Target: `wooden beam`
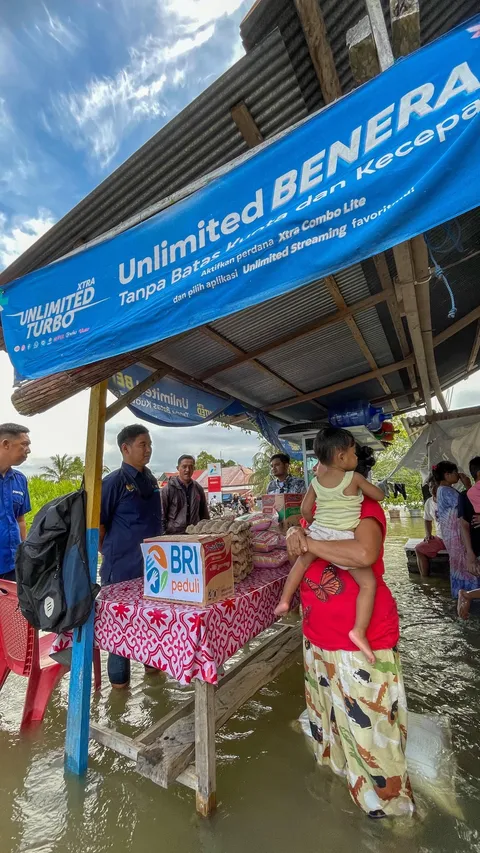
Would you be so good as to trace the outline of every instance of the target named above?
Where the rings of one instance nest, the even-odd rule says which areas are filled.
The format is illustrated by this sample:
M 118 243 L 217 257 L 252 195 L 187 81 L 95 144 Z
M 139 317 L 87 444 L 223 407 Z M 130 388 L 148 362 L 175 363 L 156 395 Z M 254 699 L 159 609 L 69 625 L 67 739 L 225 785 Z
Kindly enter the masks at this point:
M 242 101 L 234 106 L 230 110 L 232 118 L 249 148 L 252 148 L 263 142 L 263 137 L 250 112 L 246 104 Z
M 425 421 L 428 423 L 441 422 L 465 417 L 478 416 L 480 415 L 480 406 L 474 406 L 446 412 L 434 412 L 430 415 L 425 416 Z
M 346 322 L 355 340 L 371 369 L 375 370 L 378 369 L 378 365 L 354 318 L 350 316 L 346 318 Z M 327 276 L 325 280 L 326 285 L 337 307 L 342 310 L 348 307 L 335 279 L 334 276 Z M 391 390 L 386 381 L 382 377 L 377 380 L 386 394 L 392 394 Z M 398 411 L 398 406 L 392 397 L 392 404 L 395 410 Z
M 359 23 L 347 31 L 346 37 L 346 41 L 349 54 L 350 65 L 355 82 L 360 85 L 381 73 L 372 32 L 368 16 L 364 16 Z
M 420 47 L 420 13 L 418 0 L 390 0 L 390 9 L 392 36 L 392 42 L 393 53 L 396 59 L 407 55 Z
M 216 720 L 215 709 L 215 685 L 196 679 L 195 684 L 195 763 L 197 779 L 196 804 L 197 813 L 205 817 L 209 816 L 216 807 L 216 770 L 215 727 Z
M 261 688 L 267 684 L 298 658 L 298 654 L 301 641 L 301 626 L 284 626 L 276 635 L 270 638 L 251 654 L 247 655 L 229 670 L 218 686 L 215 696 L 215 731 L 222 727 L 239 708 Z M 195 743 L 195 719 L 193 702 L 189 699 L 185 704 L 188 708 L 189 714 L 178 719 L 167 729 L 163 730 L 162 736 L 139 754 L 137 760 L 137 771 L 165 789 L 174 782 L 188 767 L 194 755 Z
M 83 775 L 87 770 L 90 712 L 91 680 L 94 638 L 94 607 L 93 607 L 86 623 L 74 630 L 67 716 L 67 723 L 65 749 L 65 769 L 77 775 Z M 87 552 L 91 582 L 96 583 L 97 574 L 102 472 L 107 386 L 107 379 L 91 388 L 87 433 L 85 464 L 85 488 L 87 497 L 86 514 L 86 538 Z
M 404 306 L 406 314 L 422 390 L 424 402 L 428 413 L 432 412 L 430 378 L 428 372 L 415 289 L 416 276 L 409 241 L 396 246 L 393 250 L 398 274 L 398 278 L 402 293 Z
M 387 303 L 400 347 L 404 358 L 408 357 L 410 351 L 399 308 L 388 266 L 385 253 L 373 256 L 373 259 L 380 282 L 383 290 L 388 291 L 391 295 L 387 298 Z M 417 388 L 417 382 L 414 365 L 407 368 L 410 384 L 414 394 L 415 401 L 419 402 L 420 398 Z
M 107 406 L 105 420 L 108 421 L 124 408 L 137 399 L 147 390 L 167 374 L 166 368 L 159 368 L 140 382 L 132 389 L 129 390 L 108 407 Z
M 278 402 L 267 407 L 265 411 L 274 411 L 327 395 L 362 383 L 374 379 L 378 380 L 380 377 L 403 369 L 414 363 L 414 357 L 411 356 L 403 360 L 351 378 L 333 384 L 299 396 Z
M 267 345 L 262 345 L 255 350 L 248 352 L 226 364 L 211 369 L 201 374 L 200 380 L 204 381 L 210 377 L 271 352 L 284 345 L 335 323 L 344 321 L 348 316 L 352 316 L 356 313 L 367 309 L 387 300 L 390 294 L 387 290 L 382 293 L 376 294 L 354 303 L 346 309 L 328 315 L 320 319 L 309 322 L 292 333 L 283 335 Z
M 473 322 L 480 320 L 480 306 L 479 306 L 468 314 L 453 324 L 433 338 L 434 347 L 437 347 L 456 334 L 461 331 Z
M 415 284 L 417 280 L 415 265 L 410 241 L 396 246 L 393 250 L 407 319 L 425 404 L 428 412 L 432 412 L 431 399 L 431 383 L 438 384 L 433 381 L 428 369 L 424 343 L 415 290 Z M 365 41 L 365 30 L 363 40 L 365 52 L 371 51 L 372 63 L 376 54 L 381 71 L 386 70 L 393 65 L 394 57 L 389 39 L 382 8 L 381 0 L 366 0 L 367 12 L 374 43 Z
M 310 54 L 320 85 L 325 103 L 329 103 L 336 100 L 342 96 L 342 91 L 336 68 L 332 51 L 328 37 L 324 20 L 318 0 L 295 0 L 295 6 L 303 29 Z
M 231 342 L 231 341 L 208 325 L 201 327 L 201 331 L 213 340 L 227 347 L 239 357 L 243 357 L 247 355 L 245 351 Z M 251 359 L 251 363 L 256 368 L 283 384 L 296 393 L 301 393 L 299 388 L 272 369 L 268 367 L 261 362 L 255 359 Z M 324 412 L 327 410 L 319 404 L 315 405 Z
M 467 367 L 468 372 L 472 371 L 476 365 L 477 360 L 480 347 L 480 322 L 477 322 L 477 327 L 474 341 L 468 362 Z

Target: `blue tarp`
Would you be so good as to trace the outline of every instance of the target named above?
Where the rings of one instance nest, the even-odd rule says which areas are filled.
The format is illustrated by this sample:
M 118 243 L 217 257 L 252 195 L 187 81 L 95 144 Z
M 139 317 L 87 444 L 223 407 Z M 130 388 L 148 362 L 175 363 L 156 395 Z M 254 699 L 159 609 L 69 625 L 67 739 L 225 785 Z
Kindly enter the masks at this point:
M 397 63 L 387 71 L 314 116 L 194 194 L 118 236 L 18 280 L 6 289 L 2 320 L 8 352 L 19 373 L 26 378 L 36 378 L 141 347 L 270 299 L 375 254 L 479 205 L 480 125 L 480 20 L 479 16 Z
M 226 399 L 169 378 L 164 378 L 144 392 L 127 407 L 137 417 L 156 425 L 174 427 L 193 426 L 208 422 L 222 415 L 231 416 L 245 414 L 267 440 L 281 451 L 288 453 L 292 459 L 302 459 L 302 454 L 297 447 L 278 437 L 279 428 L 283 425 L 275 419 L 252 407 L 246 407 L 238 401 L 231 398 Z M 144 380 L 152 372 L 139 365 L 135 365 L 114 375 L 109 381 L 109 390 L 118 398 Z

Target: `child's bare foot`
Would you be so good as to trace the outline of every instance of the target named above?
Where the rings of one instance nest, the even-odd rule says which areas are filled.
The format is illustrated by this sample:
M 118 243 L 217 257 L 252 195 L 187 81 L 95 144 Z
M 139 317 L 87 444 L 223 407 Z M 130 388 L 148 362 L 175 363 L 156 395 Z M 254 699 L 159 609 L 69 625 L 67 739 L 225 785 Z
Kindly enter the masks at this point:
M 468 619 L 469 614 L 471 605 L 471 602 L 464 590 L 460 590 L 459 592 L 457 604 L 457 612 L 459 617 L 465 620 Z
M 349 638 L 365 655 L 368 661 L 372 664 L 374 664 L 376 659 L 368 641 L 365 636 L 359 633 L 354 629 L 348 633 Z
M 289 602 L 287 601 L 281 600 L 277 606 L 274 611 L 274 615 L 279 617 L 285 615 L 289 612 L 290 606 Z

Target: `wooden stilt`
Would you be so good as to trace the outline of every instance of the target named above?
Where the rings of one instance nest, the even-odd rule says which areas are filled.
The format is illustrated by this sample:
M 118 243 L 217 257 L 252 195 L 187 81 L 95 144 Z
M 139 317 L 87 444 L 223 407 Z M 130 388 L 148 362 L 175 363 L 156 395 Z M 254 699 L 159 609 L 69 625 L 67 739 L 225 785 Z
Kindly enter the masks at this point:
M 215 739 L 216 718 L 215 711 L 215 686 L 196 679 L 195 686 L 195 758 L 197 781 L 196 806 L 198 813 L 206 818 L 216 809 L 216 762 Z
M 89 731 L 92 661 L 93 657 L 94 615 L 93 609 L 88 620 L 80 629 L 75 629 L 73 641 L 65 751 L 65 769 L 77 775 L 83 774 L 87 770 Z M 97 573 L 102 468 L 107 388 L 107 380 L 91 388 L 86 449 L 85 474 L 85 486 L 87 494 L 87 549 L 91 580 L 96 581 Z

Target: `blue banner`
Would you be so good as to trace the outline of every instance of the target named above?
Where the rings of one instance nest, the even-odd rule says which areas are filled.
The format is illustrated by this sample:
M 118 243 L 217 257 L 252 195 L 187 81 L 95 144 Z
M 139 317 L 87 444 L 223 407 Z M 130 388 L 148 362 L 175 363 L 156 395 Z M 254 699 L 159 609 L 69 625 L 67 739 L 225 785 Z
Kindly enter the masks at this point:
M 18 280 L 4 291 L 2 321 L 8 352 L 20 375 L 29 378 L 39 377 L 136 349 L 265 301 L 362 260 L 480 205 L 479 165 L 480 161 L 480 19 L 479 15 L 419 51 L 394 64 L 388 71 L 326 108 L 194 194 L 118 236 Z
M 232 398 L 225 399 L 187 385 L 170 378 L 164 378 L 144 392 L 127 407 L 136 416 L 153 424 L 172 427 L 193 426 L 208 422 L 223 413 L 232 404 Z M 109 390 L 118 398 L 144 380 L 152 372 L 139 365 L 135 365 L 114 375 L 109 381 Z
M 129 404 L 128 408 L 135 416 L 152 424 L 171 427 L 196 426 L 219 417 L 220 415 L 233 416 L 244 414 L 248 416 L 252 426 L 256 426 L 262 435 L 276 448 L 287 453 L 294 459 L 302 459 L 302 454 L 299 448 L 278 437 L 278 430 L 283 424 L 255 409 L 246 408 L 240 403 L 232 398 L 226 399 L 169 378 L 163 378 Z M 109 382 L 109 390 L 118 398 L 132 389 L 152 373 L 138 364 L 112 376 Z M 249 428 L 250 424 L 246 423 L 244 427 Z

